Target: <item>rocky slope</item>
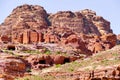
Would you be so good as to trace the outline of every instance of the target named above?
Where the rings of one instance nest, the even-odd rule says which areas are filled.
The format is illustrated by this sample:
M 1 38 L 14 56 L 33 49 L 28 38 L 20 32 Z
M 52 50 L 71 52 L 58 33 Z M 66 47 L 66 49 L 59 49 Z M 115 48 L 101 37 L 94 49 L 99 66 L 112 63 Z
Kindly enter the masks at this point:
M 119 70 L 120 66 L 119 67 L 120 63 L 120 45 L 118 45 L 113 48 L 109 50 L 100 52 L 98 54 L 94 54 L 94 55 L 90 57 L 77 60 L 70 63 L 62 64 L 64 65 L 57 64 L 52 67 L 47 68 L 40 70 L 42 71 L 36 70 L 38 71 L 33 70 L 31 73 L 36 75 L 38 76 L 27 76 L 23 78 L 18 79 L 20 80 L 24 79 L 28 79 L 30 80 L 30 78 L 35 79 L 52 80 L 120 80 L 120 68 Z

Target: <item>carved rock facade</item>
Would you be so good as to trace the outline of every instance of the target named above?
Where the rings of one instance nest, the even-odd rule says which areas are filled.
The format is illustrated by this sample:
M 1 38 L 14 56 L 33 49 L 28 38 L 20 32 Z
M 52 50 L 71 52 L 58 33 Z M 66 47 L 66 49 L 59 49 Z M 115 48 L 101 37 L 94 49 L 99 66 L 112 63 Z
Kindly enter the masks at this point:
M 66 44 L 71 46 L 79 51 L 83 53 L 89 53 L 96 52 L 112 48 L 116 43 L 116 36 L 113 34 L 111 29 L 110 28 L 110 22 L 106 20 L 102 17 L 101 16 L 97 16 L 95 12 L 91 10 L 87 9 L 76 12 L 68 11 L 60 11 L 54 14 L 49 14 L 45 11 L 43 7 L 35 5 L 36 6 L 24 4 L 26 5 L 19 6 L 12 11 L 12 12 L 5 20 L 0 26 L 0 42 L 5 43 L 11 42 L 13 43 L 32 44 L 36 43 L 35 44 L 43 42 L 48 43 L 55 43 L 59 44 L 59 42 L 61 46 Z M 93 38 L 88 38 L 84 39 L 84 37 L 79 35 L 81 35 L 82 34 L 88 36 L 93 36 Z M 94 37 L 94 36 L 98 36 L 99 38 L 97 41 Z M 92 45 L 95 47 L 90 47 L 88 46 Z M 110 35 L 107 34 L 112 34 Z M 75 36 L 72 35 L 77 35 Z

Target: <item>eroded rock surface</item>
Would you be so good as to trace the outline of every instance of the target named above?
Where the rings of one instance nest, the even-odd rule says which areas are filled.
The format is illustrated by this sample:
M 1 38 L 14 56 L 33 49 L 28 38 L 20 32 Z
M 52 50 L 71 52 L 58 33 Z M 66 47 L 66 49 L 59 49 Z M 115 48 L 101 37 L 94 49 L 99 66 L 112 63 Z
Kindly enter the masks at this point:
M 0 75 L 1 75 L 0 79 L 3 78 L 5 80 L 12 80 L 16 77 L 20 77 L 25 75 L 24 74 L 26 71 L 26 64 L 23 59 L 22 59 L 8 55 L 1 55 L 0 60 Z
M 29 5 L 25 4 L 20 6 L 19 6 L 12 11 L 12 12 L 5 20 L 0 26 L 0 42 L 3 43 L 11 43 L 11 42 L 16 44 L 20 43 L 21 44 L 31 44 L 46 43 L 46 44 L 50 43 L 55 44 L 53 43 L 58 44 L 62 47 L 63 46 L 68 46 L 72 48 L 72 50 L 78 51 L 80 53 L 85 53 L 90 54 L 109 49 L 116 45 L 116 34 L 115 36 L 112 32 L 112 30 L 110 27 L 110 22 L 106 20 L 101 16 L 97 16 L 96 12 L 93 11 L 88 9 L 82 10 L 77 12 L 67 11 L 60 11 L 54 14 L 48 14 L 44 8 L 40 6 L 36 5 Z M 85 37 L 86 36 L 92 36 L 92 38 L 90 37 Z M 81 36 L 81 34 L 84 35 L 86 35 L 85 36 Z M 93 45 L 93 47 L 89 46 L 92 45 Z M 98 39 L 95 38 L 99 37 L 98 38 Z
M 37 70 L 52 66 L 52 65 L 57 64 L 63 64 L 69 62 L 75 61 L 75 60 L 79 59 L 79 57 L 73 56 L 68 56 L 68 57 L 61 55 L 47 55 L 43 54 L 45 55 L 31 55 L 28 57 L 26 59 L 31 66 L 32 69 L 36 69 Z

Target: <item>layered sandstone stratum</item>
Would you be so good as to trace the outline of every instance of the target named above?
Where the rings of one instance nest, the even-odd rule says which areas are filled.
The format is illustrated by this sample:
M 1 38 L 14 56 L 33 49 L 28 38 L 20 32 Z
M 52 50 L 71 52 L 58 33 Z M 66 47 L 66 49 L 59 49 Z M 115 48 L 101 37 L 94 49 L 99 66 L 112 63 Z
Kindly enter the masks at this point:
M 98 53 L 112 48 L 118 43 L 119 43 L 119 37 L 118 35 L 118 39 L 110 27 L 110 22 L 105 19 L 101 16 L 98 16 L 94 11 L 87 9 L 75 12 L 69 11 L 60 11 L 56 13 L 47 13 L 47 12 L 43 7 L 36 5 L 29 5 L 26 4 L 19 6 L 12 11 L 12 12 L 4 21 L 0 26 L 0 42 L 1 54 L 2 52 L 0 59 L 0 78 L 3 78 L 7 80 L 13 80 L 13 78 L 22 76 L 28 71 L 30 71 L 28 69 L 36 70 L 40 70 L 44 68 L 49 67 L 54 65 L 63 64 L 88 57 L 94 54 L 94 53 Z M 83 78 L 82 78 L 84 80 L 88 80 Z M 13 50 L 12 52 L 10 51 Z M 94 77 L 90 78 L 91 79 Z
M 112 48 L 116 43 L 116 36 L 112 33 L 112 29 L 110 27 L 110 22 L 106 20 L 101 16 L 97 16 L 95 12 L 91 10 L 87 9 L 76 12 L 68 11 L 60 11 L 54 14 L 48 14 L 44 8 L 40 6 L 36 5 L 35 6 L 31 5 L 21 5 L 23 6 L 19 6 L 13 10 L 11 14 L 10 14 L 0 26 L 0 42 L 7 43 L 12 42 L 12 43 L 31 44 L 36 44 L 44 42 L 45 43 L 55 43 L 60 44 L 63 46 L 69 45 L 69 47 L 72 46 L 72 48 L 79 50 L 82 53 L 95 53 L 102 50 L 106 50 Z

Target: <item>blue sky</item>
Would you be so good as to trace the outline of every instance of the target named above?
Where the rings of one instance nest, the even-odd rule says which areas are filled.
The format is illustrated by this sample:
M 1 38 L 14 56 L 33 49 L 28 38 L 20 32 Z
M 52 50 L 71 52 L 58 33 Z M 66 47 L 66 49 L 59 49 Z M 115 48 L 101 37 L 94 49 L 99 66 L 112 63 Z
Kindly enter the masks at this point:
M 57 13 L 55 12 L 63 10 L 67 11 L 65 10 L 77 11 L 85 9 L 90 9 L 94 11 L 96 11 L 97 15 L 102 16 L 106 19 L 111 22 L 111 28 L 112 28 L 114 33 L 119 34 L 120 34 L 120 0 L 0 0 L 0 23 L 2 23 L 7 16 L 11 13 L 13 9 L 20 5 L 25 4 L 27 4 L 40 5 L 44 7 L 48 13 Z

